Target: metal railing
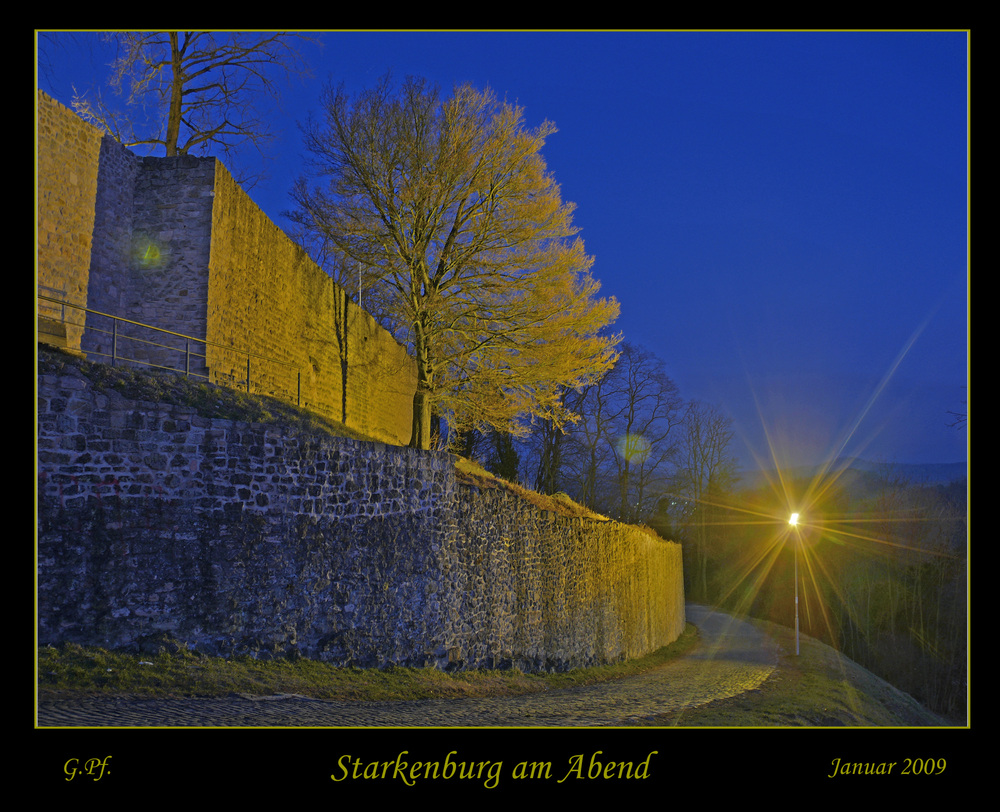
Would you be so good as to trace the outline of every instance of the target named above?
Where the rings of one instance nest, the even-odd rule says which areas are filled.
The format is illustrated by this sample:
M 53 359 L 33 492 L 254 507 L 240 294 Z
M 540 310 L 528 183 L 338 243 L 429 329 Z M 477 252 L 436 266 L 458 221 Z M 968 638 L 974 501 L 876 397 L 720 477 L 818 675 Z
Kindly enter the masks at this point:
M 301 371 L 292 364 L 267 356 L 112 315 L 50 296 L 38 292 L 39 316 L 77 327 L 86 333 L 106 335 L 110 340 L 110 353 L 94 349 L 84 350 L 88 358 L 97 357 L 109 360 L 112 366 L 121 362 L 159 369 L 211 381 L 211 375 L 193 370 L 192 363 L 208 368 L 208 347 L 214 347 L 246 359 L 246 380 L 240 381 L 233 375 L 215 373 L 215 382 L 251 393 L 253 365 L 275 364 L 295 371 L 295 393 L 293 398 L 289 392 L 264 391 L 266 386 L 258 386 L 258 393 L 279 397 L 302 407 Z M 122 354 L 122 344 L 131 341 L 155 353 L 183 353 L 183 367 L 181 368 Z M 153 340 L 135 337 L 121 330 L 119 325 L 130 325 L 150 331 L 157 335 L 172 336 L 184 340 L 184 349 Z M 86 323 L 67 322 L 67 308 L 112 320 L 110 329 L 97 327 L 85 316 Z M 58 319 L 54 315 L 56 309 L 51 305 L 58 305 Z M 196 352 L 199 346 L 204 347 L 204 352 Z M 42 314 L 43 306 L 48 311 Z
M 66 324 L 66 306 L 68 303 L 65 298 L 65 291 L 61 289 L 42 285 L 38 285 L 38 291 L 47 291 L 53 295 L 38 295 L 39 300 L 44 300 L 47 302 L 55 303 L 59 307 L 53 307 L 50 305 L 43 305 L 41 301 L 39 303 L 39 316 L 43 315 L 43 308 L 47 307 L 48 311 L 44 314 L 46 318 Z

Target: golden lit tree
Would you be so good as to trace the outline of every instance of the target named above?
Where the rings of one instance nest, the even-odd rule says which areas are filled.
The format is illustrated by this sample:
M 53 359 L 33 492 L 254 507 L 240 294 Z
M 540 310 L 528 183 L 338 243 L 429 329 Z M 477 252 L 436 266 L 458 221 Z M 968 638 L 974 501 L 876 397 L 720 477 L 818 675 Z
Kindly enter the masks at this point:
M 217 150 L 232 159 L 232 150 L 247 142 L 259 150 L 262 143 L 271 137 L 262 100 L 276 96 L 278 78 L 299 69 L 302 61 L 296 47 L 298 35 L 282 32 L 264 33 L 168 32 L 122 32 L 106 35 L 118 48 L 109 82 L 116 94 L 125 96 L 125 106 L 112 104 L 94 89 L 92 99 L 86 94 L 75 96 L 73 106 L 78 113 L 128 147 L 162 147 L 166 156 L 185 155 L 197 148 Z
M 447 98 L 424 80 L 409 78 L 397 89 L 387 76 L 375 88 L 352 98 L 341 88 L 326 88 L 321 117 L 305 126 L 306 144 L 312 156 L 315 185 L 303 178 L 296 186 L 294 219 L 383 287 L 400 340 L 413 349 L 418 373 L 411 446 L 430 448 L 432 412 L 446 417 L 452 431 L 495 429 L 521 435 L 532 416 L 563 423 L 572 418 L 562 399 L 562 386 L 582 386 L 595 380 L 614 362 L 617 339 L 605 333 L 619 311 L 614 298 L 598 298 L 599 285 L 590 274 L 591 263 L 572 223 L 573 205 L 564 203 L 539 151 L 555 128 L 549 121 L 534 129 L 526 128 L 521 108 L 469 86 L 458 87 Z

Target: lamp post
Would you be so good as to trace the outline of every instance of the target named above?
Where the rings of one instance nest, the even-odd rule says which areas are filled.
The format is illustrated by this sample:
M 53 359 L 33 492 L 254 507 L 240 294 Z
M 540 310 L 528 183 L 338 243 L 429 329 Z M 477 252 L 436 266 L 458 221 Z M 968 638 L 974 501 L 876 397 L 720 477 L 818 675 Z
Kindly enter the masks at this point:
M 798 556 L 797 529 L 795 531 L 796 536 L 794 550 L 794 602 L 795 630 L 796 656 L 799 656 L 799 631 L 798 590 L 797 560 Z M 799 518 L 799 513 L 791 513 L 789 520 L 789 525 L 793 528 L 797 528 Z

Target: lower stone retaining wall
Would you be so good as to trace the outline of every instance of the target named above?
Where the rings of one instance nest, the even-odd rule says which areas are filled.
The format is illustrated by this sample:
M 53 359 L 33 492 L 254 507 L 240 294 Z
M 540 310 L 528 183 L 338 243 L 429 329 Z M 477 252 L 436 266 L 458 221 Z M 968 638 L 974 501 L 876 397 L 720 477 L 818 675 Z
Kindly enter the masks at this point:
M 312 657 L 341 665 L 373 666 L 504 667 L 560 669 L 613 661 L 645 653 L 675 640 L 685 625 L 680 548 L 628 525 L 550 515 L 503 489 L 480 489 L 457 481 L 452 455 L 327 437 L 293 436 L 285 430 L 200 417 L 185 408 L 129 401 L 112 392 L 98 393 L 78 371 L 39 377 L 38 500 L 38 612 L 40 645 L 69 641 L 107 647 L 140 647 L 145 638 L 166 635 L 211 654 Z

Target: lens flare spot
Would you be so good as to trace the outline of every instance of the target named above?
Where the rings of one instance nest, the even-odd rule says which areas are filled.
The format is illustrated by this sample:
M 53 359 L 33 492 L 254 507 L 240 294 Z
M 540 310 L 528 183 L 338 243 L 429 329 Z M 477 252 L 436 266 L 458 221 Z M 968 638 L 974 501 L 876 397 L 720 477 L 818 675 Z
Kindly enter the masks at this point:
M 631 462 L 636 462 L 641 463 L 647 458 L 651 450 L 651 443 L 641 435 L 627 434 L 620 438 L 616 446 L 619 454 Z

